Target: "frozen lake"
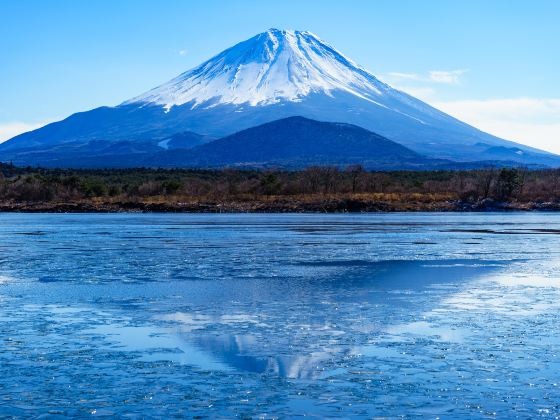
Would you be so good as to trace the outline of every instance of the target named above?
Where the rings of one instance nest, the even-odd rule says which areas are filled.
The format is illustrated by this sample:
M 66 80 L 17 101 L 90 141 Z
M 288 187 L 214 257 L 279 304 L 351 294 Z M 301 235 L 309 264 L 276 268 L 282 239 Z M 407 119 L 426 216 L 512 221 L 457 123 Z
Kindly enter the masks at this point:
M 560 215 L 542 213 L 317 215 L 0 214 L 0 416 L 52 416 L 225 417 L 395 417 L 462 418 L 481 417 L 554 417 L 560 414 Z

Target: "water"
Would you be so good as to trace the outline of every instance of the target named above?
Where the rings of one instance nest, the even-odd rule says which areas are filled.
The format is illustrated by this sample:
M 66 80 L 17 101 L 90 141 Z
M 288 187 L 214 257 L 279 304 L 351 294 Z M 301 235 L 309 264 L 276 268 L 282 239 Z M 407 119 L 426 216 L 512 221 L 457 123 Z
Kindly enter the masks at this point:
M 539 213 L 497 214 L 259 215 L 46 215 L 0 214 L 0 417 L 50 416 L 207 417 L 342 417 L 503 418 L 554 417 L 560 415 L 560 215 Z

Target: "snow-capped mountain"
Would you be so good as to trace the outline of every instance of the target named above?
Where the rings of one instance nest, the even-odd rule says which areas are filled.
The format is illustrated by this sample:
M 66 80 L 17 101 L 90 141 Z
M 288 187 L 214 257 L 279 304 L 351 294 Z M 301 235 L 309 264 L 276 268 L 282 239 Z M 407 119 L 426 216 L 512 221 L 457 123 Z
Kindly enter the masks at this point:
M 125 102 L 121 105 L 160 105 L 168 111 L 173 107 L 188 104 L 192 108 L 210 108 L 220 105 L 231 105 L 264 106 L 286 102 L 302 102 L 305 97 L 320 94 L 333 98 L 335 93 L 346 93 L 375 105 L 404 115 L 421 122 L 419 118 L 407 114 L 395 106 L 420 108 L 422 112 L 436 116 L 433 109 L 380 81 L 376 77 L 309 31 L 297 31 L 271 29 L 228 49 L 164 84 Z
M 164 140 L 178 133 L 186 132 L 209 139 L 222 137 L 262 124 L 288 117 L 299 116 L 320 121 L 348 123 L 362 127 L 430 157 L 460 161 L 480 161 L 497 160 L 554 166 L 560 166 L 557 156 L 492 136 L 454 118 L 405 93 L 395 89 L 377 79 L 374 75 L 310 32 L 270 29 L 224 51 L 164 84 L 114 107 L 104 107 L 73 115 L 62 121 L 16 137 L 0 146 L 0 160 L 13 160 L 17 163 L 36 164 L 55 161 L 69 149 L 86 154 L 93 150 L 111 154 L 118 142 L 118 150 L 144 150 L 148 154 L 169 143 Z
M 374 103 L 390 88 L 378 80 L 372 75 L 310 32 L 304 31 L 285 31 L 270 29 L 219 54 L 195 68 L 144 94 L 125 102 L 124 104 L 149 103 L 161 105 L 168 109 L 191 102 L 193 107 L 204 106 L 211 102 L 215 104 L 229 104 L 257 106 L 273 104 L 283 101 L 299 101 L 304 97 L 312 93 L 324 93 L 328 95 L 334 91 L 344 91 Z

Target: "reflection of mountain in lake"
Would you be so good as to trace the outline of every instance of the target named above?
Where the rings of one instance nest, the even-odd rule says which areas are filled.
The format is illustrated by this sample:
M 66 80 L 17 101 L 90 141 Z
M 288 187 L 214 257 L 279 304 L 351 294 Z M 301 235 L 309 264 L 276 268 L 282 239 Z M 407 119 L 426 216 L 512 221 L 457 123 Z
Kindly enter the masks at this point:
M 441 260 L 383 260 L 379 261 L 359 260 L 327 260 L 305 261 L 293 263 L 300 272 L 308 271 L 311 275 L 303 282 L 299 278 L 297 288 L 311 288 L 312 293 L 322 295 L 324 299 L 331 293 L 337 293 L 337 299 L 352 300 L 356 301 L 364 297 L 364 292 L 368 299 L 378 299 L 383 303 L 387 298 L 386 293 L 391 291 L 414 290 L 418 291 L 439 283 L 454 283 L 470 281 L 503 269 L 507 265 L 511 264 L 513 260 L 448 259 Z M 294 286 L 289 278 L 285 285 Z
M 255 355 L 259 350 L 259 344 L 255 336 L 247 335 L 232 335 L 214 336 L 206 335 L 194 338 L 195 345 L 202 350 L 207 352 L 222 362 L 240 371 L 268 374 L 290 378 L 311 379 L 319 377 L 321 373 L 318 366 L 329 357 L 329 353 L 322 352 L 305 355 Z
M 182 329 L 180 336 L 186 343 L 209 357 L 238 371 L 272 375 L 289 378 L 312 379 L 324 376 L 327 361 L 364 351 L 350 346 L 333 346 L 327 344 L 339 334 L 346 334 L 335 327 L 339 320 L 323 306 L 325 302 L 335 302 L 339 306 L 338 317 L 361 302 L 378 305 L 389 305 L 393 310 L 387 312 L 385 319 L 386 324 L 377 324 L 370 334 L 386 332 L 395 321 L 392 317 L 400 317 L 397 307 L 413 313 L 415 309 L 406 291 L 422 292 L 437 284 L 449 284 L 477 280 L 487 275 L 504 269 L 512 261 L 490 261 L 454 259 L 450 260 L 384 261 L 323 261 L 300 263 L 301 267 L 317 269 L 325 267 L 332 269 L 323 273 L 322 277 L 304 280 L 300 277 L 275 282 L 274 290 L 284 292 L 284 299 L 290 306 L 290 314 L 268 326 L 258 325 L 254 317 L 234 316 L 197 320 L 185 313 L 177 313 L 163 317 L 167 321 L 178 322 L 196 329 Z M 312 312 L 301 312 L 300 302 L 315 299 Z M 213 335 L 203 331 L 206 327 L 219 325 L 221 332 Z M 299 322 L 306 323 L 310 328 L 303 330 L 299 327 Z M 239 326 L 248 324 L 251 328 L 240 331 Z M 255 297 L 248 293 L 245 300 Z M 190 363 L 187 353 L 185 362 Z M 228 313 L 227 305 L 223 310 Z

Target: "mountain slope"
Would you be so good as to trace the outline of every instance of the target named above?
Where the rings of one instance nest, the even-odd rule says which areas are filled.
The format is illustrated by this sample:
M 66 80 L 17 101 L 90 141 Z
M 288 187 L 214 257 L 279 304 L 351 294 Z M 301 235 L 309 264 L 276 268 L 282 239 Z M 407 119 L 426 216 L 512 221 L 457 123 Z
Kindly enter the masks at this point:
M 174 134 L 163 139 L 146 137 L 142 137 L 132 140 L 93 140 L 86 142 L 80 140 L 70 141 L 59 144 L 43 145 L 43 147 L 31 147 L 13 150 L 5 152 L 0 152 L 1 157 L 9 156 L 9 159 L 0 159 L 5 161 L 9 161 L 18 166 L 66 167 L 89 168 L 117 168 L 149 166 L 144 163 L 162 151 L 187 150 L 214 140 L 214 138 L 187 131 Z
M 252 127 L 286 117 L 299 116 L 322 121 L 350 123 L 374 132 L 430 157 L 463 161 L 500 160 L 528 164 L 560 166 L 560 157 L 498 138 L 478 130 L 384 83 L 311 33 L 271 29 L 224 51 L 197 67 L 154 89 L 114 107 L 104 107 L 73 115 L 65 120 L 16 137 L 0 146 L 0 160 L 12 160 L 26 163 L 26 153 L 34 153 L 35 158 L 27 163 L 39 164 L 37 151 L 65 154 L 63 144 L 79 144 L 85 147 L 92 141 L 115 142 L 146 142 L 158 144 L 166 138 L 179 132 L 189 131 L 212 137 L 221 137 Z

